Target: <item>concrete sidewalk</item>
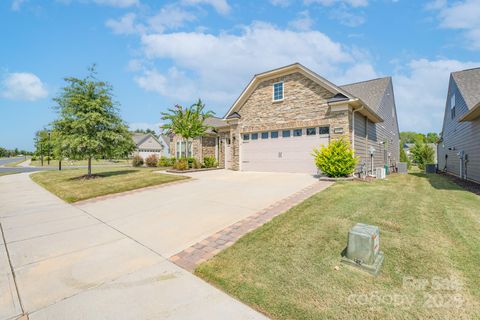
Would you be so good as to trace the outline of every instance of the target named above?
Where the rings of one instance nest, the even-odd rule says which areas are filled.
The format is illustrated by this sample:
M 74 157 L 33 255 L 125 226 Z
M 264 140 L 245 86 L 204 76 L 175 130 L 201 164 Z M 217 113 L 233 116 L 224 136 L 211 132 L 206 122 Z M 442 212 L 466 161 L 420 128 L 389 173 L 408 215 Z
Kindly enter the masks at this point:
M 134 237 L 114 225 L 104 222 L 111 212 L 94 216 L 78 207 L 67 204 L 32 182 L 26 173 L 0 177 L 0 221 L 5 239 L 0 241 L 0 319 L 14 319 L 25 313 L 32 319 L 265 319 L 265 317 L 168 261 L 155 246 Z M 13 267 L 16 283 L 9 266 Z

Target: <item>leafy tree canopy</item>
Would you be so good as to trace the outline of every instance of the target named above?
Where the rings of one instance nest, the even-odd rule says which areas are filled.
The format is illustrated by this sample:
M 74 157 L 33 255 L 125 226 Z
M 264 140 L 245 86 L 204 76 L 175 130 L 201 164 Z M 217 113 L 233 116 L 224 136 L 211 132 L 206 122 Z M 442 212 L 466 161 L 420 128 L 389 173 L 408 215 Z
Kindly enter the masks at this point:
M 95 65 L 89 69 L 89 75 L 82 79 L 71 77 L 65 78 L 67 84 L 62 90 L 61 94 L 53 100 L 57 103 L 56 109 L 58 114 L 58 119 L 53 122 L 53 129 L 58 132 L 58 141 L 62 142 L 62 154 L 67 155 L 72 158 L 89 159 L 88 174 L 91 174 L 91 158 L 125 156 L 134 150 L 135 146 L 126 125 L 118 114 L 117 104 L 112 101 L 112 87 L 107 83 L 96 79 Z

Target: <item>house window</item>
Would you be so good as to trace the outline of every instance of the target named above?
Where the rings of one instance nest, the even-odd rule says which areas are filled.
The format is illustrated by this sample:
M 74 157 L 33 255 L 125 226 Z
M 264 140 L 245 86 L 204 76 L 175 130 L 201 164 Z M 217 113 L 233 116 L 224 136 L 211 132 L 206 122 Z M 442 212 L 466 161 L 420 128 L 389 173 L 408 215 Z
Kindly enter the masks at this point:
M 291 133 L 291 131 L 289 130 L 283 130 L 282 133 L 282 137 L 285 138 L 290 137 Z
M 316 128 L 307 128 L 306 130 L 306 134 L 309 135 L 316 135 Z
M 176 146 L 176 158 L 182 158 L 186 157 L 186 145 L 185 141 L 177 141 Z M 192 143 L 190 140 L 188 143 L 188 150 L 189 156 L 191 156 L 193 155 L 192 148 Z
M 451 117 L 452 119 L 455 118 L 455 113 L 456 101 L 456 97 L 455 93 L 453 94 L 452 94 L 450 103 L 451 111 Z
M 278 131 L 273 131 L 270 133 L 270 137 L 273 139 L 279 138 L 278 137 Z
M 243 140 L 246 141 L 250 139 L 250 135 L 248 134 L 244 134 L 243 136 Z
M 324 127 L 319 127 L 319 133 L 320 135 L 329 134 L 329 127 L 327 126 L 322 126 Z
M 261 134 L 261 138 L 264 139 L 268 139 L 269 134 L 267 133 L 269 132 L 262 132 Z
M 258 133 L 252 133 L 251 136 L 252 141 L 253 140 L 257 140 L 258 138 Z
M 293 136 L 298 137 L 298 136 L 302 136 L 302 129 L 296 129 L 294 130 L 293 131 Z
M 273 99 L 274 101 L 278 101 L 283 100 L 284 95 L 283 88 L 283 82 L 273 83 Z

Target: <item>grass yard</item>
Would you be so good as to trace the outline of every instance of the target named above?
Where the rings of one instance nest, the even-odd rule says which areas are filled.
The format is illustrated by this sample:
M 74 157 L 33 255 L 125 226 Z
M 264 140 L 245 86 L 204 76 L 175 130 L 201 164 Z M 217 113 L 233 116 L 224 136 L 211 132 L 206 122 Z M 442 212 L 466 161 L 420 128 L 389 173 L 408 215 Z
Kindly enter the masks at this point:
M 395 175 L 384 181 L 339 183 L 312 197 L 258 229 L 241 238 L 237 243 L 197 268 L 196 274 L 235 297 L 275 319 L 480 319 L 480 197 L 462 189 L 443 176 L 417 174 Z M 380 275 L 375 278 L 352 267 L 340 263 L 340 253 L 345 248 L 348 230 L 358 221 L 380 226 L 381 249 L 385 254 L 385 261 Z M 438 287 L 439 283 L 450 286 Z
M 110 160 L 102 159 L 96 160 L 92 159 L 92 166 L 96 166 L 101 165 L 105 166 L 126 165 L 131 165 L 131 160 L 124 159 L 118 160 Z M 62 167 L 75 166 L 88 166 L 88 160 L 63 160 L 62 163 Z M 49 166 L 47 161 L 44 159 L 44 166 L 58 167 L 58 160 L 51 160 Z M 31 161 L 31 166 L 41 167 L 41 159 L 36 159 L 35 161 Z
M 179 180 L 186 179 L 188 177 L 152 172 L 159 169 L 117 167 L 94 167 L 91 172 L 97 176 L 93 179 L 84 179 L 83 177 L 87 172 L 85 168 L 81 169 L 70 169 L 59 171 L 47 171 L 36 173 L 31 175 L 32 180 L 64 200 L 68 202 L 75 202 L 104 195 L 112 194 L 136 189 L 151 186 L 158 185 Z
M 4 172 L 0 172 L 0 176 L 2 176 L 14 174 L 18 173 L 19 172 L 9 171 L 2 171 Z

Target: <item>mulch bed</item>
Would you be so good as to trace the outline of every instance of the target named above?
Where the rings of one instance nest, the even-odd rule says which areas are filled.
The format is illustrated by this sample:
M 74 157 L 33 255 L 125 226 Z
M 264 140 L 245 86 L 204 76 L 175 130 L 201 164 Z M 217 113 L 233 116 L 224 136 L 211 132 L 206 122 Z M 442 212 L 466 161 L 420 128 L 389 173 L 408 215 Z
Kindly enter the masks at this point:
M 470 192 L 477 194 L 475 195 L 480 195 L 480 184 L 470 181 L 458 178 L 458 177 L 444 173 L 438 173 L 446 177 L 459 186 Z

